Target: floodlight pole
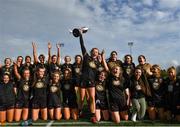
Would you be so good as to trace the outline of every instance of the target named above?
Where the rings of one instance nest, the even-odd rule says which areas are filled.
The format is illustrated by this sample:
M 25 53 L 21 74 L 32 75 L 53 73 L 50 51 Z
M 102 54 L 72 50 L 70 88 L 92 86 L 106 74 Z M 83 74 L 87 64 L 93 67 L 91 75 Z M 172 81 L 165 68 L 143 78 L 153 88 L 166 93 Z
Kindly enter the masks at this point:
M 132 55 L 132 47 L 134 43 L 135 42 L 128 42 L 128 44 L 130 51 L 130 55 Z

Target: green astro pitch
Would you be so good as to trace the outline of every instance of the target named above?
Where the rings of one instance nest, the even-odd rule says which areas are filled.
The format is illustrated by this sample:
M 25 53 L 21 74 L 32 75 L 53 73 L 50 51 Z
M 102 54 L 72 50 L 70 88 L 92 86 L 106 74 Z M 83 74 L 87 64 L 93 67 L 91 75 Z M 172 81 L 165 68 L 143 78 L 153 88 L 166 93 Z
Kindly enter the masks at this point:
M 77 121 L 72 120 L 64 121 L 66 120 L 54 121 L 49 121 L 51 120 L 45 121 L 39 120 L 36 122 L 32 123 L 31 127 L 32 126 L 44 126 L 48 127 L 53 126 L 83 126 L 81 127 L 86 126 L 124 126 L 122 127 L 127 126 L 138 126 L 136 127 L 141 126 L 180 126 L 180 123 L 174 122 L 173 121 L 169 122 L 152 121 L 148 120 L 134 122 L 130 121 L 121 121 L 120 124 L 116 124 L 110 121 L 102 121 L 98 123 L 94 124 L 93 124 L 86 119 L 82 119 Z M 11 122 L 13 123 L 5 123 L 4 126 L 19 126 L 19 123 L 15 122 Z

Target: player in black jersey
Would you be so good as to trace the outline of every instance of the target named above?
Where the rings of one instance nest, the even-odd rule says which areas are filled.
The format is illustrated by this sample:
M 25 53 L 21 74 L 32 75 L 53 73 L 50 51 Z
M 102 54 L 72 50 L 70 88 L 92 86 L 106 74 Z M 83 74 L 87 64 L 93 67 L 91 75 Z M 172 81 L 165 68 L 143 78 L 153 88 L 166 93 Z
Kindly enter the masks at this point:
M 14 83 L 14 78 L 13 71 L 12 60 L 9 58 L 5 58 L 4 63 L 4 64 L 0 69 L 0 81 L 2 81 L 2 76 L 5 74 L 9 74 L 11 82 Z
M 65 56 L 64 58 L 64 62 L 65 62 L 61 67 L 62 73 L 65 69 L 69 68 L 72 72 L 72 70 L 71 57 L 69 56 Z
M 62 80 L 61 81 L 61 87 L 63 98 L 63 104 L 64 118 L 67 120 L 69 120 L 71 115 L 73 116 L 71 117 L 75 120 L 79 119 L 78 118 L 78 107 L 76 99 L 76 95 L 75 90 L 74 82 L 72 78 L 72 73 L 70 69 L 65 69 L 63 73 L 64 76 Z
M 29 56 L 25 56 L 25 62 L 22 66 L 21 71 L 21 76 L 22 74 L 24 69 L 28 68 L 30 70 L 30 74 L 33 75 L 34 74 L 33 67 L 34 69 L 32 62 L 31 64 L 32 60 L 31 62 L 31 57 Z
M 52 78 L 52 74 L 56 71 L 57 71 L 61 74 L 60 75 L 62 79 L 62 73 L 60 65 L 60 48 L 59 44 L 56 44 L 57 50 L 57 55 L 52 55 L 51 57 L 51 49 L 52 47 L 50 42 L 48 42 L 48 66 L 49 70 L 48 68 L 49 76 L 51 78 Z
M 147 98 L 148 110 L 149 117 L 151 120 L 155 120 L 157 117 L 158 116 L 162 121 L 164 118 L 164 109 L 165 99 L 164 101 L 165 89 L 166 87 L 164 83 L 164 80 L 161 75 L 161 70 L 160 66 L 155 64 L 156 65 L 153 65 L 151 69 L 152 73 L 152 76 L 149 77 L 148 80 L 150 87 L 152 96 Z
M 36 74 L 33 81 L 32 90 L 32 97 L 33 95 L 32 100 L 32 120 L 34 121 L 38 120 L 39 116 L 39 112 L 41 112 L 41 117 L 43 120 L 47 120 L 47 87 L 49 83 L 49 81 L 47 77 L 45 77 L 45 68 L 41 67 L 40 66 L 37 70 Z
M 61 103 L 61 93 L 60 86 L 61 88 L 60 81 L 60 76 L 59 72 L 54 72 L 52 76 L 52 80 L 48 87 L 48 110 L 50 118 L 52 121 L 53 119 L 60 120 L 62 118 L 61 107 L 62 106 Z
M 35 42 L 32 42 L 33 51 L 34 63 L 34 68 L 35 66 L 34 71 L 36 71 L 36 69 L 40 67 L 44 67 L 46 69 L 45 72 L 45 76 L 48 76 L 48 65 L 45 61 L 45 56 L 42 54 L 40 54 L 38 58 L 37 53 L 37 48 Z
M 94 84 L 97 75 L 99 64 L 101 64 L 98 58 L 99 54 L 99 50 L 97 48 L 93 48 L 90 53 L 92 53 L 89 55 L 84 45 L 84 43 L 82 33 L 83 33 L 81 29 L 80 30 L 80 44 L 83 57 L 82 71 L 81 82 L 81 88 L 85 88 L 83 90 L 85 91 L 87 89 L 89 96 L 90 104 L 91 120 L 93 123 L 97 122 L 95 115 L 95 82 Z M 80 98 L 82 99 L 81 104 L 80 110 L 82 109 L 83 101 L 85 99 Z
M 116 51 L 112 51 L 110 55 L 110 57 L 107 62 L 109 70 L 112 71 L 112 69 L 115 65 L 116 66 L 122 67 L 122 61 L 117 58 L 118 55 Z
M 22 56 L 18 56 L 16 60 L 17 69 L 19 74 L 21 74 L 22 71 L 23 61 L 24 58 Z M 15 76 L 14 79 L 15 79 L 15 85 L 17 81 L 18 80 L 15 75 L 14 75 Z M 13 65 L 14 66 L 14 65 Z M 14 67 L 13 67 L 14 68 Z
M 29 109 L 30 92 L 30 88 L 32 84 L 31 83 L 30 74 L 30 70 L 27 68 L 23 70 L 22 75 L 22 76 L 19 74 L 17 65 L 15 62 L 14 67 L 14 71 L 15 75 L 18 80 L 17 81 L 18 85 L 17 86 L 17 93 L 16 97 L 15 112 L 14 120 L 16 121 L 20 121 L 21 119 L 25 121 L 26 120 L 28 119 Z
M 72 75 L 74 82 L 75 80 L 75 84 L 76 96 L 79 97 L 79 98 L 76 99 L 78 99 L 77 102 L 79 106 L 77 107 L 80 107 L 81 99 L 80 98 L 84 98 L 87 92 L 83 90 L 81 91 L 80 83 L 80 79 L 82 74 L 82 56 L 80 55 L 76 55 L 75 57 L 75 61 L 72 66 Z M 79 94 L 81 93 L 79 92 L 85 92 L 83 93 Z M 80 97 L 81 95 L 83 97 Z M 87 96 L 86 97 L 87 99 Z
M 130 96 L 128 87 L 127 87 L 129 83 L 125 79 L 122 74 L 122 68 L 120 66 L 116 65 L 113 66 L 111 72 L 109 69 L 107 64 L 105 60 L 105 56 L 104 52 L 102 53 L 103 63 L 105 68 L 109 73 L 107 84 L 108 84 L 107 88 L 108 88 L 109 101 L 110 107 L 112 118 L 112 119 L 115 123 L 119 123 L 121 118 L 125 120 L 128 120 L 128 114 L 127 112 L 130 101 Z
M 131 55 L 128 54 L 124 56 L 124 63 L 122 65 L 123 71 L 123 75 L 128 81 L 134 73 L 135 68 L 135 64 L 133 63 L 133 59 Z
M 176 69 L 174 67 L 170 67 L 170 69 L 169 67 L 167 71 L 168 73 L 168 79 L 167 77 L 165 84 L 166 82 L 166 98 L 165 96 L 166 103 L 165 105 L 166 111 L 165 115 L 167 120 L 173 119 L 173 114 L 175 118 L 178 121 L 180 121 L 180 78 L 176 76 Z
M 14 91 L 13 84 L 10 80 L 10 75 L 6 73 L 5 72 L 2 76 L 2 78 L 3 78 L 1 83 L 0 84 L 0 122 L 3 123 L 7 120 L 8 122 L 12 122 L 14 117 L 14 109 L 15 99 L 15 95 Z
M 107 84 L 106 80 L 107 76 L 107 72 L 103 70 L 104 71 L 99 72 L 98 77 L 98 78 L 95 82 L 96 94 L 95 99 L 96 97 L 96 117 L 97 121 L 100 121 L 101 119 L 101 112 L 102 114 L 102 118 L 105 120 L 109 120 L 109 112 L 108 107 L 107 92 Z

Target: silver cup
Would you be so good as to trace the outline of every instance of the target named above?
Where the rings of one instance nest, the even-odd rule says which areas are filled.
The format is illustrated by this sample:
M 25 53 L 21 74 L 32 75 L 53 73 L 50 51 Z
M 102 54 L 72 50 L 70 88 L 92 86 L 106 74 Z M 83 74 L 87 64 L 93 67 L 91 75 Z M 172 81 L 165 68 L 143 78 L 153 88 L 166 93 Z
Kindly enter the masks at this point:
M 79 37 L 80 35 L 80 31 L 78 30 L 82 29 L 82 32 L 85 33 L 87 32 L 89 28 L 85 27 L 81 27 L 83 28 L 78 29 L 80 28 L 74 28 L 72 32 L 74 37 Z

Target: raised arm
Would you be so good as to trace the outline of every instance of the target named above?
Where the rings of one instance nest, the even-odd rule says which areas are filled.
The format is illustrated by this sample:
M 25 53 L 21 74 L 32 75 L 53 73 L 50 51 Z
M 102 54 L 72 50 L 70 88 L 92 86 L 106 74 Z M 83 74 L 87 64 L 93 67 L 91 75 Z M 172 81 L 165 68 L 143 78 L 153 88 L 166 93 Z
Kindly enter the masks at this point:
M 17 64 L 18 63 L 14 62 L 14 72 L 15 76 L 19 81 L 21 78 L 21 76 L 18 71 Z
M 106 62 L 105 55 L 105 51 L 103 50 L 101 54 L 102 56 L 102 62 L 106 71 L 109 72 L 110 72 L 108 66 Z
M 56 44 L 57 50 L 57 64 L 60 65 L 60 44 Z
M 48 42 L 48 62 L 50 65 L 51 61 L 51 49 L 52 47 L 50 42 Z
M 82 34 L 83 34 L 82 30 L 80 28 L 79 32 L 80 30 L 80 42 L 81 50 L 84 57 L 87 53 L 86 48 L 85 48 Z
M 38 61 L 37 50 L 35 42 L 32 42 L 33 52 L 34 62 L 35 64 L 39 62 Z

